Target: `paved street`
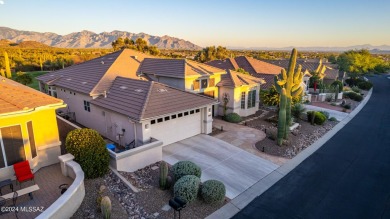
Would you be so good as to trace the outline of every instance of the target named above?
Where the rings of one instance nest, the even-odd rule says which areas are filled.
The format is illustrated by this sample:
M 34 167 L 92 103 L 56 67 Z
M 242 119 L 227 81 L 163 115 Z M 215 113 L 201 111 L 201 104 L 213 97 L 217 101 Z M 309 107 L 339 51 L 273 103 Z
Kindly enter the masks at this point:
M 332 218 L 390 218 L 390 81 L 384 76 L 377 76 L 368 78 L 374 82 L 374 91 L 369 101 L 362 111 L 321 148 L 268 190 L 252 202 L 235 216 L 234 218 Z

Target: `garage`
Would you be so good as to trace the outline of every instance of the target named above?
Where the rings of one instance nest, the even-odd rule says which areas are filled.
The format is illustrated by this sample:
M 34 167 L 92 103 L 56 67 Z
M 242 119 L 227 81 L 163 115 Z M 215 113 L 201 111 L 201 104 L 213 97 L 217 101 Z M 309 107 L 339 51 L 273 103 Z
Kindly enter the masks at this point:
M 201 117 L 200 108 L 195 110 L 191 110 L 187 111 L 156 119 L 151 121 L 151 137 L 162 141 L 164 146 L 190 137 L 197 135 L 201 133 Z

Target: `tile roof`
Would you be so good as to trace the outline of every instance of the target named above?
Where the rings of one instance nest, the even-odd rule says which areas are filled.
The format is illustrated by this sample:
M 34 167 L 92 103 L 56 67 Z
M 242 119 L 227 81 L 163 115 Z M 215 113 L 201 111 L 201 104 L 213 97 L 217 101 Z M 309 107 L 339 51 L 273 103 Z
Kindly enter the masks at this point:
M 245 85 L 260 84 L 264 84 L 265 82 L 264 80 L 259 78 L 248 75 L 231 70 L 227 69 L 227 74 L 221 76 L 221 80 L 216 86 L 236 87 L 242 86 Z
M 121 77 L 117 77 L 114 81 L 111 88 L 108 92 L 106 97 L 100 97 L 91 101 L 91 103 L 96 105 L 113 111 L 127 116 L 131 119 L 135 121 L 156 117 L 176 112 L 195 108 L 217 103 L 214 99 L 168 86 L 167 85 L 152 81 L 145 81 Z
M 153 58 L 145 58 L 138 69 L 137 73 L 150 74 L 168 77 L 183 78 L 193 76 L 200 76 L 218 74 L 223 74 L 226 72 L 222 69 L 218 68 L 208 65 L 185 59 L 175 59 Z
M 239 56 L 239 57 L 222 60 L 215 60 L 205 63 L 212 66 L 226 69 L 235 70 L 241 68 L 250 73 L 251 76 L 259 78 L 264 79 L 265 83 L 262 88 L 268 89 L 273 85 L 274 81 L 274 75 L 280 74 L 282 67 L 260 60 L 255 59 L 250 57 L 243 56 Z
M 72 66 L 37 77 L 38 80 L 51 85 L 55 85 L 83 93 L 93 95 L 101 93 L 108 90 L 116 76 L 120 76 L 132 78 L 137 78 L 136 72 L 143 59 L 150 56 L 134 50 L 129 49 L 125 49 L 119 51 Z
M 325 72 L 323 73 L 325 74 L 324 79 L 330 79 L 334 80 L 338 79 L 339 75 L 339 71 L 338 69 L 334 69 L 326 68 Z
M 3 114 L 16 112 L 21 111 L 32 110 L 38 107 L 46 106 L 50 105 L 65 106 L 62 100 L 55 98 L 33 89 L 13 81 L 0 76 L 0 115 Z
M 302 59 L 297 59 L 297 63 L 296 66 L 301 65 L 303 71 L 307 70 L 308 72 L 312 72 L 316 70 L 318 67 L 320 63 L 320 60 L 318 59 L 308 59 L 310 60 Z M 285 59 L 281 60 L 262 60 L 264 61 L 281 67 L 286 69 L 287 70 L 289 63 L 289 59 Z

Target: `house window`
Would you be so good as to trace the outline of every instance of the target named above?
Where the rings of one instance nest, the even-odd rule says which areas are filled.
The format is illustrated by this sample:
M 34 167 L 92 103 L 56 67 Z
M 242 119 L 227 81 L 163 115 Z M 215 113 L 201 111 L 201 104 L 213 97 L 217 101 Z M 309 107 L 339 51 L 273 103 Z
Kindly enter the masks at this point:
M 159 123 L 163 122 L 163 118 L 158 118 L 160 119 L 157 119 L 158 124 Z
M 179 112 L 178 117 L 182 117 L 183 115 L 184 114 L 180 113 Z
M 255 107 L 256 99 L 256 90 L 251 90 L 253 91 L 249 91 L 248 94 L 248 108 L 250 108 Z
M 156 120 L 151 120 L 151 123 L 152 125 L 156 123 Z
M 168 116 L 163 119 L 166 121 L 170 120 L 170 116 Z
M 0 128 L 0 137 L 1 135 L 0 144 L 0 168 L 2 168 L 6 166 L 10 166 L 16 163 L 26 160 L 26 157 L 24 149 L 24 144 L 20 125 L 15 125 L 17 126 L 12 126 L 8 127 Z
M 37 156 L 37 152 L 36 149 L 34 133 L 32 123 L 30 120 L 28 123 L 27 121 L 27 127 L 29 138 L 30 148 L 31 146 L 31 152 L 32 158 L 35 158 Z
M 172 119 L 176 119 L 177 116 L 176 115 L 172 115 L 171 118 Z
M 245 103 L 246 93 L 244 92 L 242 92 L 241 97 L 241 109 L 245 109 Z
M 195 112 L 198 113 L 201 111 L 198 109 L 196 109 Z
M 209 81 L 209 85 L 210 87 L 214 87 L 215 85 L 215 79 L 214 78 L 210 78 Z
M 184 116 L 186 116 L 190 114 L 188 112 L 184 112 Z
M 194 114 L 194 110 L 192 110 L 191 109 L 190 114 Z
M 207 79 L 204 79 L 200 80 L 201 85 L 201 89 L 204 89 L 208 87 L 208 83 Z
M 90 112 L 90 102 L 84 100 L 84 110 Z
M 199 88 L 199 81 L 197 80 L 195 80 L 193 84 L 193 90 L 198 90 Z

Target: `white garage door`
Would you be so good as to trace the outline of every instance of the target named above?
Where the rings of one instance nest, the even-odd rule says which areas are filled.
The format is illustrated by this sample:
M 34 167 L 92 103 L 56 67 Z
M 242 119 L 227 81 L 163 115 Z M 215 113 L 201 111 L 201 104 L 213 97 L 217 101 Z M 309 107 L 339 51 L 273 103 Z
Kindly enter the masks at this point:
M 167 122 L 164 117 L 162 122 L 159 123 L 157 119 L 155 124 L 151 124 L 151 137 L 163 141 L 163 145 L 167 145 L 187 138 L 194 136 L 201 133 L 201 113 L 199 112 L 192 114 L 188 113 L 188 115 L 183 114 L 180 118 L 178 113 L 175 118 L 170 117 Z

